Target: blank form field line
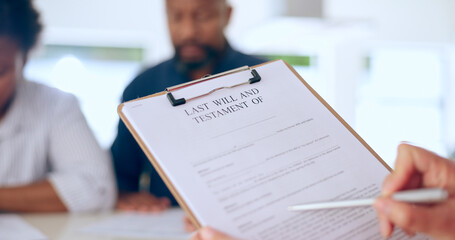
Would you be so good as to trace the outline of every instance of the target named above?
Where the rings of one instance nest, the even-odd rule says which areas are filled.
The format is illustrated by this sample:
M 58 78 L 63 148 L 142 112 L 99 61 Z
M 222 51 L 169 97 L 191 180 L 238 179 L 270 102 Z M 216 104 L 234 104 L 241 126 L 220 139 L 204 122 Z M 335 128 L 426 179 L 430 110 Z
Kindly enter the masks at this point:
M 239 128 L 235 129 L 232 130 L 215 136 L 213 137 L 211 138 L 213 139 L 217 139 L 215 138 L 221 137 L 228 134 L 244 129 L 261 123 L 265 122 L 274 118 L 276 118 L 276 116 L 271 116 L 271 117 L 255 122 Z
M 218 179 L 208 181 L 208 183 L 211 187 L 215 187 L 224 184 L 229 181 L 233 179 L 243 175 L 247 172 L 253 169 L 258 168 L 265 164 L 269 163 L 269 162 L 274 159 L 269 159 L 256 164 L 254 164 L 250 166 L 233 173 L 232 173 L 228 176 Z M 336 146 L 329 147 L 320 151 L 309 154 L 301 159 L 295 160 L 284 166 L 280 169 L 279 168 L 278 170 L 289 168 L 288 167 L 300 162 L 303 163 L 310 160 L 321 157 L 325 154 L 327 154 L 339 149 L 340 148 L 338 145 L 334 145 Z M 272 171 L 267 172 L 263 172 L 264 175 L 269 175 L 274 172 L 278 171 L 277 170 L 277 169 L 273 169 Z M 249 188 L 249 185 L 248 187 L 245 188 Z

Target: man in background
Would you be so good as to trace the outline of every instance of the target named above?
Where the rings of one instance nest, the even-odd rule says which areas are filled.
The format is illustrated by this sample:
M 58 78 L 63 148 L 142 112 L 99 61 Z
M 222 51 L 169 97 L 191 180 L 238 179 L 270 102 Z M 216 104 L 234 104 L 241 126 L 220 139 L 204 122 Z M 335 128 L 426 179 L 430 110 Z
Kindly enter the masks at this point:
M 162 91 L 168 87 L 184 83 L 194 79 L 200 78 L 208 74 L 215 74 L 246 65 L 253 66 L 265 62 L 260 59 L 240 53 L 231 47 L 225 38 L 224 31 L 230 20 L 232 9 L 225 0 L 166 0 L 167 20 L 175 54 L 173 58 L 146 70 L 134 79 L 124 91 L 122 102 L 127 101 Z M 151 211 L 159 211 L 177 203 L 132 136 L 120 120 L 118 128 L 118 134 L 111 148 L 120 196 L 116 208 L 126 210 Z M 140 191 L 140 177 L 144 174 L 149 176 L 150 185 L 147 192 Z

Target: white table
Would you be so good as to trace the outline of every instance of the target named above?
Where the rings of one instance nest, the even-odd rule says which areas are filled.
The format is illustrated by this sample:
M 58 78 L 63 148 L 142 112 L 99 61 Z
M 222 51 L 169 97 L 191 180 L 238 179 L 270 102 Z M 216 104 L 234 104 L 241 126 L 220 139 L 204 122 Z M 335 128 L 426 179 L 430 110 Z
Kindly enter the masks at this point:
M 139 238 L 112 237 L 110 236 L 93 234 L 80 231 L 84 228 L 119 215 L 121 213 L 115 212 L 105 212 L 103 213 L 71 214 L 65 213 L 37 214 L 22 214 L 21 218 L 39 230 L 51 240 L 116 240 L 137 239 L 141 239 Z M 143 239 L 160 240 L 165 240 L 163 239 L 141 238 Z

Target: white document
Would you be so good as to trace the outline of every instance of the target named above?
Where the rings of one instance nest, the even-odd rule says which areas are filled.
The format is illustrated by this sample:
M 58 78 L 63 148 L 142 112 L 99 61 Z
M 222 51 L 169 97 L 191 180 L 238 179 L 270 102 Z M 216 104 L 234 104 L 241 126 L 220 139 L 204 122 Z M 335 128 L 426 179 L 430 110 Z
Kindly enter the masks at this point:
M 0 214 L 0 240 L 44 240 L 48 238 L 45 236 L 38 230 L 23 220 L 18 216 L 14 214 Z
M 97 223 L 83 229 L 81 230 L 86 233 L 118 237 L 135 238 L 171 239 L 190 239 L 190 234 L 185 231 L 183 219 L 184 215 L 184 211 L 180 209 L 171 209 L 162 213 L 155 214 L 129 213 L 123 213 L 110 219 Z
M 369 207 L 301 212 L 287 212 L 288 206 L 310 202 L 374 197 L 379 195 L 382 182 L 388 171 L 306 87 L 281 60 L 261 66 L 256 69 L 262 78 L 260 82 L 218 91 L 180 106 L 172 107 L 165 95 L 125 103 L 121 110 L 195 216 L 202 225 L 208 225 L 237 237 L 248 239 L 381 239 L 374 209 Z M 250 71 L 243 71 L 174 91 L 175 98 L 190 98 L 210 91 L 221 86 L 229 86 L 246 81 L 252 77 Z M 398 231 L 392 239 L 400 239 L 406 236 Z M 426 239 L 420 235 L 414 239 Z

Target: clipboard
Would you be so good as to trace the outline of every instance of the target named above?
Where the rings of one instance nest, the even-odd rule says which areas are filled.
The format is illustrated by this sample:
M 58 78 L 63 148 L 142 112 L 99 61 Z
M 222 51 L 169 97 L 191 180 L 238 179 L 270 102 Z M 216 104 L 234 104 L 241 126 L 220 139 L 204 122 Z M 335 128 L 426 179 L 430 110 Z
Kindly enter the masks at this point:
M 252 86 L 261 84 L 261 72 L 255 70 L 263 66 L 278 62 L 282 62 L 286 65 L 288 69 L 311 93 L 353 136 L 388 172 L 392 170 L 386 163 L 342 118 L 289 64 L 281 60 L 277 60 L 250 67 L 247 66 L 211 76 L 209 76 L 180 85 L 167 88 L 162 92 L 127 102 L 130 103 L 138 103 L 142 101 L 160 96 L 166 95 L 168 100 L 167 104 L 169 108 L 174 108 L 178 106 L 184 105 L 193 100 L 206 97 L 217 91 L 229 91 L 241 85 L 251 84 Z M 201 223 L 197 218 L 193 211 L 176 188 L 174 184 L 158 162 L 154 155 L 147 145 L 138 133 L 138 129 L 134 127 L 129 118 L 123 111 L 126 103 L 121 103 L 118 108 L 118 114 L 142 149 L 179 204 L 185 211 L 188 215 L 190 219 L 197 228 L 201 228 Z M 228 85 L 224 85 L 214 88 L 207 92 L 203 92 L 196 96 L 175 96 L 174 92 L 181 89 L 196 86 L 200 83 L 212 81 L 216 82 L 216 79 L 231 75 L 240 72 L 251 72 L 250 79 L 244 79 L 240 84 Z

